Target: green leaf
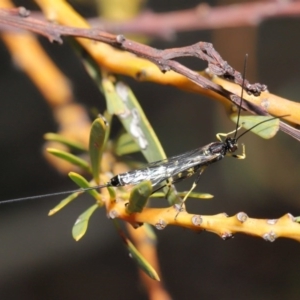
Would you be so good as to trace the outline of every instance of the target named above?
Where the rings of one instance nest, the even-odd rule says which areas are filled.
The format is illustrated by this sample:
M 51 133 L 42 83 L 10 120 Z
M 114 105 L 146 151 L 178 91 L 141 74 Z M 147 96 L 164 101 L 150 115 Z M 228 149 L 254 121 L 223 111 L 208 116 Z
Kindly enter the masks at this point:
M 86 149 L 83 144 L 70 140 L 61 135 L 54 133 L 47 133 L 44 135 L 44 139 L 50 141 L 58 142 L 67 146 L 71 148 L 72 149 L 83 152 L 84 151 L 86 151 Z
M 202 199 L 210 199 L 214 197 L 213 195 L 206 193 L 202 193 L 192 192 L 189 194 L 189 198 Z M 180 197 L 184 197 L 188 192 L 188 191 L 186 192 L 178 192 L 178 194 Z
M 141 212 L 146 204 L 152 192 L 152 186 L 151 181 L 144 181 L 134 186 L 134 187 L 131 191 L 129 199 L 129 202 L 126 208 L 126 212 L 129 214 L 135 213 L 137 212 Z
M 83 188 L 87 188 L 92 187 L 86 179 L 80 175 L 74 172 L 70 172 L 68 175 L 79 187 Z M 101 194 L 100 194 L 94 189 L 86 191 L 97 200 L 98 204 L 99 205 L 103 205 Z
M 131 257 L 144 272 L 151 278 L 155 280 L 160 281 L 160 279 L 157 273 L 153 267 L 150 264 L 140 253 L 133 244 L 125 235 L 123 231 L 121 229 L 119 224 L 117 220 L 113 220 L 113 222 L 117 229 L 119 234 L 128 250 Z
M 120 156 L 137 152 L 141 151 L 140 150 L 139 146 L 137 145 L 130 134 L 126 133 L 124 133 L 118 138 L 115 144 L 115 153 L 119 156 Z
M 103 92 L 106 97 L 107 107 L 110 114 L 115 114 L 118 116 L 126 130 L 136 139 L 138 145 L 143 147 L 142 151 L 148 162 L 154 161 L 166 158 L 165 154 L 162 147 L 137 100 L 129 87 L 119 80 L 115 85 L 115 77 L 102 71 L 102 74 L 98 65 L 91 56 L 85 55 L 82 59 L 87 71 L 97 84 L 101 92 Z M 145 145 L 146 142 L 149 146 Z M 145 146 L 148 149 L 144 149 Z
M 155 280 L 160 281 L 160 279 L 157 273 L 153 267 L 150 264 L 140 253 L 136 248 L 131 242 L 128 238 L 126 244 L 127 244 L 127 248 L 131 256 L 131 257 L 146 274 L 151 278 Z
M 239 122 L 245 129 L 249 129 L 254 126 L 260 123 L 261 122 L 265 122 L 250 130 L 254 133 L 265 139 L 269 139 L 275 136 L 275 135 L 279 129 L 280 118 L 273 119 L 269 116 L 240 116 L 240 120 Z M 237 114 L 232 114 L 230 117 L 232 121 L 236 123 L 237 121 Z
M 116 92 L 115 89 L 113 82 L 108 77 L 102 79 L 102 86 L 106 99 L 108 113 L 112 115 L 123 115 L 127 113 L 126 107 L 121 99 Z
M 96 183 L 99 184 L 100 164 L 102 155 L 105 147 L 105 143 L 107 139 L 106 133 L 109 125 L 108 124 L 104 117 L 100 117 L 95 120 L 92 124 L 90 133 L 89 150 L 91 162 L 92 170 L 93 177 Z
M 115 84 L 115 91 L 118 96 L 126 108 L 125 113 L 117 115 L 126 130 L 132 137 L 135 141 L 148 162 L 152 162 L 166 158 L 164 151 L 154 131 L 135 96 L 128 85 L 120 81 Z
M 52 216 L 53 215 L 59 211 L 68 204 L 76 198 L 82 193 L 80 192 L 76 192 L 70 195 L 66 198 L 64 199 L 57 205 L 52 209 L 49 211 L 48 216 Z
M 92 206 L 79 216 L 76 221 L 72 229 L 72 234 L 73 238 L 77 241 L 83 237 L 86 232 L 88 227 L 88 223 L 91 216 L 98 207 L 99 207 L 98 204 L 95 204 Z
M 50 153 L 57 157 L 58 157 L 71 163 L 74 165 L 78 166 L 83 169 L 89 172 L 91 172 L 91 170 L 89 164 L 84 160 L 70 153 L 65 151 L 52 148 L 48 148 L 45 150 Z
M 110 197 L 110 201 L 115 202 L 116 200 L 116 192 L 114 188 L 109 186 L 108 185 L 107 189 L 109 193 Z

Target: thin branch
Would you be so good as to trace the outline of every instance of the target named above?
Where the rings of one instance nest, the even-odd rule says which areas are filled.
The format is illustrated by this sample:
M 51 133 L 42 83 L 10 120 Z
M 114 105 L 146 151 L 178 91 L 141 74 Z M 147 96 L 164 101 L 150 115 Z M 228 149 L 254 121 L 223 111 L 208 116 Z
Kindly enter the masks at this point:
M 268 19 L 283 17 L 295 17 L 300 15 L 300 2 L 286 1 L 262 1 L 258 2 L 252 2 L 222 6 L 212 7 L 205 3 L 198 5 L 194 8 L 178 11 L 162 13 L 154 13 L 150 11 L 145 11 L 133 19 L 125 21 L 113 22 L 99 18 L 89 19 L 90 26 L 96 26 L 105 31 L 116 33 L 121 33 L 144 34 L 148 36 L 154 36 L 170 40 L 174 38 L 176 32 L 225 28 L 231 28 L 245 26 L 257 26 L 262 22 Z

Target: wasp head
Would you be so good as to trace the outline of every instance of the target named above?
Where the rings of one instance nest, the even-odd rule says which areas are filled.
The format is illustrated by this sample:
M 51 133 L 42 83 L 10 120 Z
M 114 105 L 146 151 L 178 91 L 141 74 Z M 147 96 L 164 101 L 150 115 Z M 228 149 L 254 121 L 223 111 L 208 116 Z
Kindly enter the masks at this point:
M 225 140 L 227 150 L 228 152 L 233 153 L 238 149 L 237 139 L 229 137 Z

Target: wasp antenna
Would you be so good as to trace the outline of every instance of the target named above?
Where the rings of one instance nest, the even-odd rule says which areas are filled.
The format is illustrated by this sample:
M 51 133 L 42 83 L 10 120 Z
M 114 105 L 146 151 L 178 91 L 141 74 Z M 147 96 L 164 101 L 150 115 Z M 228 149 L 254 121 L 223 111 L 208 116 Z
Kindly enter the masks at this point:
M 234 139 L 236 138 L 239 126 L 240 114 L 241 114 L 242 104 L 243 99 L 244 87 L 246 72 L 248 58 L 248 54 L 246 54 L 245 57 L 244 62 L 243 73 L 242 88 L 241 92 L 239 108 L 237 121 L 236 125 L 236 129 L 234 137 Z
M 111 186 L 111 184 L 109 181 L 108 183 L 101 185 L 94 186 L 92 187 L 76 189 L 76 190 L 65 191 L 53 193 L 46 194 L 33 196 L 18 198 L 11 199 L 0 201 L 0 205 L 3 204 L 11 203 L 16 202 L 31 200 L 42 198 L 67 194 L 84 192 L 95 189 L 100 189 L 106 187 Z

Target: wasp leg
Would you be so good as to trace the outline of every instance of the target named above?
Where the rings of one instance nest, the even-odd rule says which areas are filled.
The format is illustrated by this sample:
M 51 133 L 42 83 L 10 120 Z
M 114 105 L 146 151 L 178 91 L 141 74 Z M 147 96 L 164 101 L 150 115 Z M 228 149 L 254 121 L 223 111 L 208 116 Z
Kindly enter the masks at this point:
M 245 159 L 246 157 L 245 149 L 245 145 L 243 143 L 242 146 L 242 150 L 243 148 L 242 154 L 238 154 L 237 156 L 237 154 L 227 153 L 226 156 L 235 157 L 233 158 L 241 159 Z
M 242 128 L 242 125 L 240 125 L 237 129 L 232 131 L 228 133 L 220 133 L 216 134 L 217 139 L 222 142 L 222 140 L 221 136 L 226 137 L 234 133 Z
M 153 194 L 166 187 L 168 187 L 170 191 L 170 189 L 173 183 L 173 180 L 170 178 L 169 178 L 164 181 L 167 183 L 163 184 L 157 188 L 158 189 L 153 190 L 151 194 Z
M 185 202 L 192 191 L 194 190 L 198 183 L 200 179 L 200 177 L 206 168 L 206 166 L 205 166 L 201 168 L 200 168 L 198 172 L 197 176 L 191 188 L 187 193 L 182 201 L 182 203 L 181 203 L 178 211 L 175 217 L 175 221 L 177 217 L 182 210 L 183 206 L 184 206 Z

